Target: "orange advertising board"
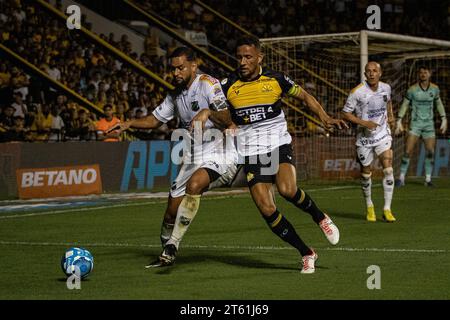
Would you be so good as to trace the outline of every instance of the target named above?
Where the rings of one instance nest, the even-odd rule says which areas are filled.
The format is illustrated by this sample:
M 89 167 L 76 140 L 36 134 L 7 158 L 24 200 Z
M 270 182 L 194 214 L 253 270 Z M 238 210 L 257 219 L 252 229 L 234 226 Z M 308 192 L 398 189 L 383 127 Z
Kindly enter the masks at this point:
M 19 197 L 22 199 L 41 198 L 56 197 L 71 196 L 93 194 L 98 194 L 102 193 L 102 185 L 99 166 L 97 163 L 93 165 L 86 165 L 65 167 L 18 169 L 16 171 L 16 175 Z

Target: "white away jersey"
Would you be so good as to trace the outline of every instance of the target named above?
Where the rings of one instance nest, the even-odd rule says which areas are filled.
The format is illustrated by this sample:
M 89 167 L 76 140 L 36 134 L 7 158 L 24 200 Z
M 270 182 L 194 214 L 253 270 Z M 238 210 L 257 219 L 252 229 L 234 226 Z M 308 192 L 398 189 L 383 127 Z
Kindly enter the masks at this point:
M 161 122 L 166 123 L 171 120 L 177 115 L 180 120 L 180 127 L 185 129 L 189 127 L 193 118 L 202 110 L 209 108 L 216 111 L 227 110 L 227 103 L 220 84 L 218 80 L 206 74 L 198 74 L 189 89 L 182 90 L 169 93 L 161 104 L 153 111 L 153 115 Z M 211 157 L 218 158 L 213 154 L 221 151 L 223 146 L 223 141 L 214 140 L 210 142 L 202 142 L 201 153 L 197 147 L 194 151 L 195 155 L 195 159 L 202 159 L 201 161 L 208 161 Z M 205 131 L 216 126 L 209 119 L 205 126 Z M 191 156 L 189 153 L 184 156 Z
M 362 83 L 352 90 L 343 109 L 344 112 L 349 113 L 355 112 L 356 116 L 361 119 L 367 121 L 371 121 L 378 124 L 378 128 L 371 130 L 361 126 L 358 126 L 357 131 L 357 137 L 356 146 L 375 146 L 379 141 L 392 136 L 388 124 L 387 104 L 391 99 L 391 87 L 387 84 L 380 81 L 377 90 L 373 91 L 366 82 Z
M 198 74 L 189 89 L 178 92 L 173 92 L 169 93 L 161 104 L 153 111 L 153 115 L 161 122 L 166 123 L 171 120 L 172 120 L 176 114 L 180 119 L 182 128 L 187 128 L 192 120 L 200 110 L 210 108 L 217 111 L 227 109 L 226 99 L 221 88 L 221 86 L 218 80 L 206 74 Z M 206 128 L 211 128 L 215 126 L 209 119 L 206 124 Z

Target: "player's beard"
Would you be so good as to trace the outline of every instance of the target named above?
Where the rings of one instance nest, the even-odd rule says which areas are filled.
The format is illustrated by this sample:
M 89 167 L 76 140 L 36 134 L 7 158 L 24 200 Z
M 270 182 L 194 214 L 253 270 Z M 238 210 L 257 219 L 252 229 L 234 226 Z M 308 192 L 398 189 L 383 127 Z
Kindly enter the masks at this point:
M 190 76 L 189 75 L 187 79 L 182 79 L 182 81 L 178 82 L 177 80 L 176 83 L 176 87 L 180 89 L 182 89 L 186 88 L 188 83 L 190 82 L 192 77 Z

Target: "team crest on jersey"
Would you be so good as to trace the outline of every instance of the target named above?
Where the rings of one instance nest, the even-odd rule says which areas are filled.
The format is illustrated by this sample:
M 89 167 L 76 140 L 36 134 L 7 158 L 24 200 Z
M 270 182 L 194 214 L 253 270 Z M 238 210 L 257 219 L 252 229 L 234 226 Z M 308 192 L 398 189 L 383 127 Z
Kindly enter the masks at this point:
M 273 87 L 269 84 L 264 84 L 262 87 L 262 92 L 269 92 L 273 91 Z
M 433 97 L 433 93 L 431 91 L 430 93 L 430 97 Z
M 193 111 L 197 111 L 199 110 L 199 106 L 198 101 L 194 101 L 191 103 L 191 107 Z

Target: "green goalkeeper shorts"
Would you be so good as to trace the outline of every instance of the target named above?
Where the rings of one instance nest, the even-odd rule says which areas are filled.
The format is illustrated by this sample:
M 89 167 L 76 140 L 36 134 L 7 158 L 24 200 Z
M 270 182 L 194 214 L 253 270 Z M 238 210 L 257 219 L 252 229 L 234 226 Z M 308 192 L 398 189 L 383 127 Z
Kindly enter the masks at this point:
M 433 138 L 435 137 L 435 130 L 434 121 L 415 120 L 417 121 L 411 121 L 410 134 L 420 137 L 424 139 Z

